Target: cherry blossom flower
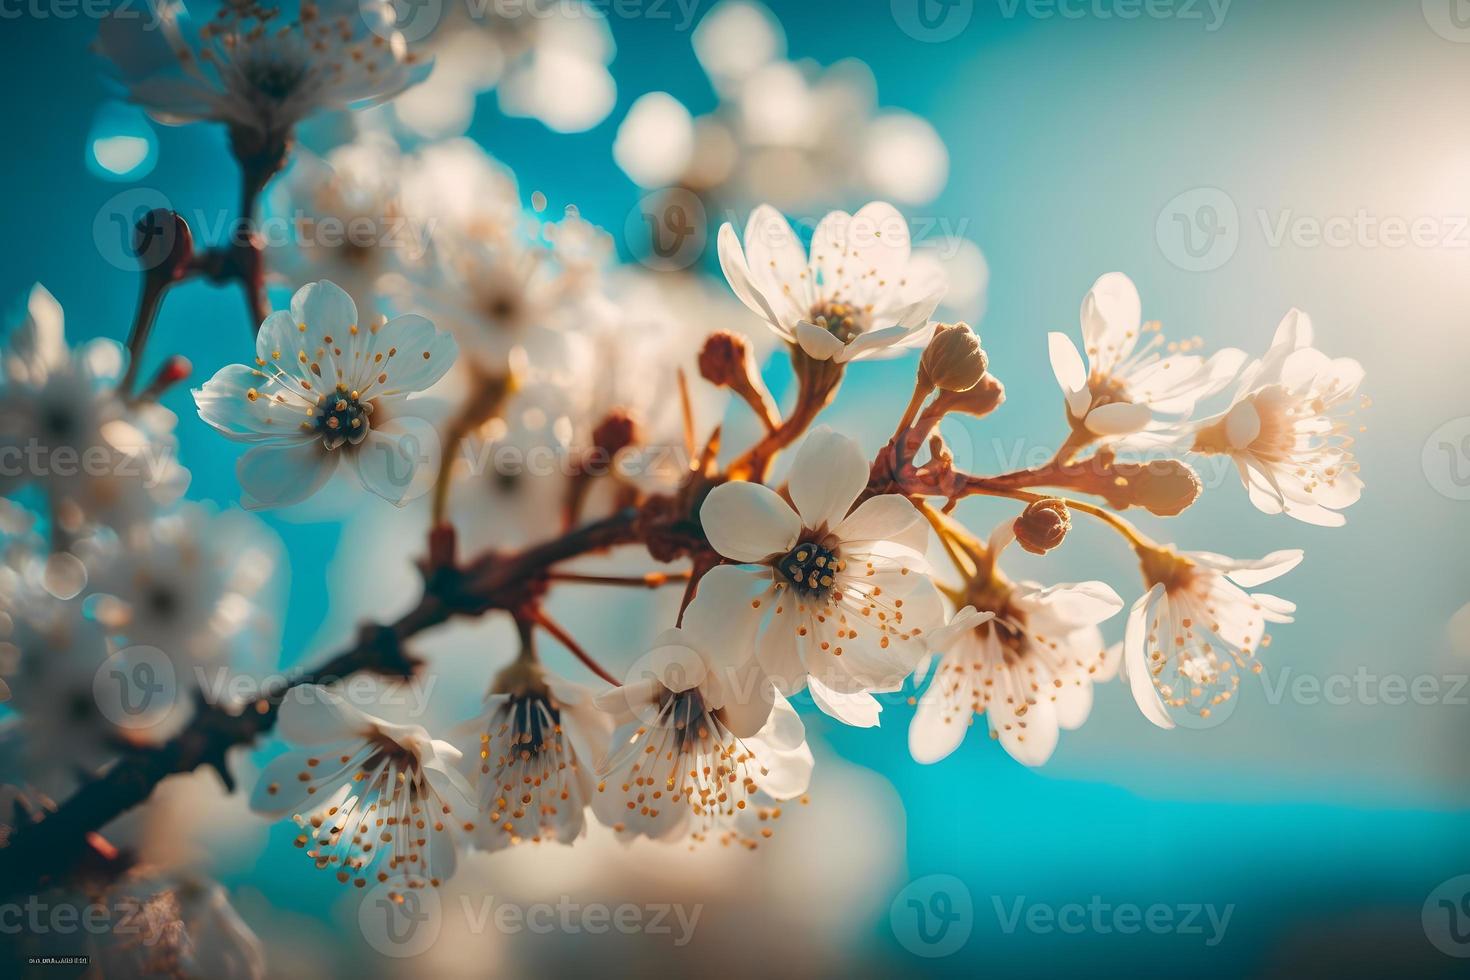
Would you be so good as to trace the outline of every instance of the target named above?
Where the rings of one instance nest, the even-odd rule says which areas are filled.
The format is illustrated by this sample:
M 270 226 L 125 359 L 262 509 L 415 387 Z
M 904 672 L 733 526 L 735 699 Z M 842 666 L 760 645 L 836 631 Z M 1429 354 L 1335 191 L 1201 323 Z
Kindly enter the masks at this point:
M 823 426 L 812 431 L 796 456 L 788 482 L 794 508 L 769 487 L 743 481 L 716 486 L 701 508 L 701 522 L 712 548 L 737 564 L 716 567 L 702 578 L 692 607 L 720 622 L 757 621 L 759 662 L 784 695 L 808 688 L 819 707 L 851 725 L 876 725 L 878 705 L 868 692 L 896 690 L 922 657 L 921 632 L 943 623 L 940 595 L 927 574 L 928 524 L 906 497 L 894 494 L 875 496 L 852 508 L 868 481 L 869 465 L 857 443 Z
M 1135 699 L 1145 716 L 1161 728 L 1175 727 L 1167 709 L 1183 709 L 1205 718 L 1238 691 L 1241 670 L 1260 671 L 1256 652 L 1268 643 L 1266 623 L 1291 623 L 1295 604 L 1271 595 L 1243 591 L 1275 579 L 1294 568 L 1303 558 L 1302 550 L 1280 550 L 1258 560 L 1237 560 L 1209 552 L 1179 552 L 1167 548 L 1145 553 L 1143 560 L 1145 579 L 1150 588 L 1130 609 L 1123 648 L 1123 668 Z
M 874 201 L 853 215 L 833 210 L 816 227 L 809 258 L 793 229 L 774 208 L 763 204 L 751 214 L 744 235 L 744 248 L 729 222 L 719 232 L 719 253 L 722 269 L 735 294 L 754 313 L 765 318 L 776 335 L 818 360 L 848 361 L 895 354 L 927 343 L 929 318 L 943 296 L 943 284 L 926 264 L 929 274 L 918 278 L 911 267 L 909 231 L 905 219 L 889 204 Z
M 277 731 L 294 748 L 266 765 L 252 794 L 250 808 L 267 816 L 291 815 L 303 833 L 295 840 L 320 869 L 334 870 L 338 880 L 364 887 L 373 868 L 378 882 L 401 878 L 408 887 L 438 886 L 453 874 L 456 864 L 456 834 L 473 831 L 469 787 L 457 769 L 461 753 L 448 742 L 432 739 L 422 726 L 395 724 L 366 714 L 329 689 L 314 685 L 293 689 L 281 706 Z
M 1124 603 L 1108 585 L 1095 581 L 1044 587 L 1032 582 L 1012 582 L 995 569 L 986 580 L 970 584 L 965 593 L 967 604 L 947 625 L 926 635 L 926 647 L 940 657 L 936 673 L 921 700 L 909 731 L 910 750 L 917 762 L 938 762 L 958 749 L 975 716 L 986 715 L 991 734 L 1013 758 L 1027 765 L 1039 766 L 1051 758 L 1061 729 L 1076 730 L 1091 713 L 1093 683 L 1112 679 L 1118 660 L 1109 656 L 1098 625 L 1118 612 Z M 1014 537 L 1008 520 L 992 535 L 990 556 L 994 556 Z
M 259 519 L 237 511 L 215 514 L 201 505 L 187 505 L 180 510 L 128 530 L 103 558 L 90 586 L 98 595 L 94 615 L 115 638 L 164 650 L 180 671 L 209 662 L 243 665 L 262 657 L 272 619 L 258 602 L 283 563 L 280 540 Z
M 1228 455 L 1235 461 L 1252 503 L 1265 514 L 1284 514 L 1312 525 L 1341 526 L 1346 518 L 1338 512 L 1359 500 L 1363 486 L 1352 451 L 1353 431 L 1348 420 L 1357 404 L 1356 393 L 1364 375 L 1362 365 L 1350 358 L 1331 358 L 1314 348 L 1312 324 L 1307 314 L 1294 309 L 1283 319 L 1265 356 L 1247 369 L 1228 411 L 1192 425 L 1181 443 L 1196 452 Z
M 659 840 L 715 840 L 752 846 L 770 835 L 769 821 L 780 814 L 770 803 L 799 796 L 808 788 L 813 761 L 799 716 L 763 676 L 749 650 L 749 632 L 735 637 L 728 628 L 715 635 L 715 622 L 690 608 L 685 627 L 663 632 L 647 655 L 630 672 L 624 686 L 597 696 L 596 705 L 611 715 L 617 725 L 608 755 L 599 768 L 600 782 L 592 805 L 597 818 L 623 836 L 642 836 Z
M 1081 328 L 1087 360 L 1086 367 L 1074 343 L 1062 332 L 1049 333 L 1050 364 L 1064 393 L 1070 422 L 1093 438 L 1123 436 L 1144 430 L 1157 415 L 1176 416 L 1188 414 L 1199 400 L 1222 389 L 1237 374 L 1246 357 L 1242 351 L 1226 348 L 1207 358 L 1188 352 L 1200 346 L 1198 341 L 1166 343 L 1157 322 L 1143 323 L 1138 292 L 1132 281 L 1121 273 L 1110 273 L 1099 278 L 1084 299 L 1081 312 Z
M 304 286 L 292 299 L 290 311 L 271 314 L 258 333 L 256 366 L 230 365 L 193 393 L 201 418 L 231 440 L 255 444 L 236 464 L 247 508 L 284 506 L 304 500 L 319 490 L 342 462 L 354 470 L 366 489 L 400 506 L 411 489 L 423 451 L 419 434 L 402 416 L 408 395 L 429 388 L 447 372 L 458 352 L 454 339 L 421 316 L 407 315 L 376 325 L 359 325 L 354 301 L 335 284 L 325 281 Z
M 479 847 L 492 851 L 523 842 L 557 841 L 568 845 L 585 833 L 585 811 L 595 794 L 595 767 L 605 757 L 612 728 L 609 717 L 593 705 L 593 691 L 531 665 L 517 665 L 508 670 L 485 701 L 483 713 L 463 728 L 464 759 L 481 818 L 473 839 Z
M 26 320 L 9 335 L 0 370 L 0 492 L 10 494 L 29 484 L 41 485 L 58 518 L 73 533 L 90 523 L 103 523 L 120 529 L 151 516 L 158 506 L 174 501 L 186 488 L 190 475 L 177 463 L 173 413 L 151 402 L 126 404 L 116 391 L 127 361 L 125 350 L 113 341 L 97 339 L 74 349 L 67 347 L 62 306 L 38 283 L 29 293 Z
M 394 9 L 387 0 L 301 0 L 300 5 L 270 6 L 249 0 L 222 4 L 218 15 L 195 28 L 184 4 L 175 0 L 150 0 L 148 15 L 134 8 L 120 8 L 102 21 L 99 31 L 100 52 L 112 61 L 131 98 L 164 122 L 218 121 L 249 137 L 249 147 L 262 147 L 287 138 L 296 124 L 319 111 L 369 105 L 392 97 L 428 74 L 429 64 L 419 64 L 394 26 Z

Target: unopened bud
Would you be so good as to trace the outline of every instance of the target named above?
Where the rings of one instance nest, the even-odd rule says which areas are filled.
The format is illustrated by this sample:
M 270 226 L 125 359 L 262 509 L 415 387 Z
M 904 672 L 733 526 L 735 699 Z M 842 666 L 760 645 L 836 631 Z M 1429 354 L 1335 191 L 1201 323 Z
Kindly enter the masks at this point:
M 133 248 L 142 269 L 148 274 L 165 283 L 175 281 L 184 275 L 194 258 L 192 234 L 187 222 L 175 212 L 165 209 L 153 209 L 138 220 L 133 229 Z
M 982 379 L 987 369 L 987 358 L 975 333 L 966 323 L 951 325 L 939 324 L 921 359 L 920 373 L 941 390 L 953 392 L 969 391 Z
M 1044 554 L 1059 546 L 1071 528 L 1070 515 L 1065 503 L 1061 499 L 1047 498 L 1029 504 L 1014 524 L 1014 531 L 1017 541 L 1023 549 L 1034 554 Z
M 1130 506 L 1140 506 L 1159 516 L 1174 516 L 1186 509 L 1199 497 L 1202 487 L 1199 477 L 1191 467 L 1181 460 L 1165 459 L 1139 463 L 1115 462 L 1111 464 L 1111 486 L 1101 489 L 1111 505 L 1120 509 Z
M 698 365 L 702 378 L 717 386 L 729 386 L 744 379 L 748 372 L 747 362 L 749 347 L 744 338 L 727 331 L 718 331 L 708 337 L 698 356 Z
M 605 453 L 610 457 L 638 441 L 638 434 L 636 422 L 625 410 L 615 409 L 607 415 L 604 419 L 592 432 L 592 445 Z
M 990 414 L 1003 403 L 1005 396 L 1004 385 L 992 375 L 986 374 L 974 386 L 962 392 L 943 391 L 924 412 L 925 416 L 942 416 L 954 412 L 980 417 Z

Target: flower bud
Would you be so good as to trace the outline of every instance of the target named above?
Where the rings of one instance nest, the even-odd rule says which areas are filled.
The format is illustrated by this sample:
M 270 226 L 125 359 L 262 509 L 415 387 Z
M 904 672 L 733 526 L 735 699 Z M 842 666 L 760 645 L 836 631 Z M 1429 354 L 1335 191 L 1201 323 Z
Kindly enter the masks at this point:
M 702 378 L 717 386 L 729 386 L 742 380 L 747 374 L 748 345 L 744 338 L 727 331 L 717 331 L 707 338 L 698 356 L 698 365 Z
M 972 389 L 985 374 L 987 369 L 987 358 L 975 333 L 966 323 L 951 325 L 939 324 L 921 359 L 920 372 L 935 386 L 946 391 L 963 392 Z
M 1140 506 L 1159 516 L 1174 516 L 1186 509 L 1199 497 L 1202 487 L 1199 477 L 1191 467 L 1181 460 L 1164 459 L 1140 463 L 1116 462 L 1111 463 L 1112 485 L 1102 491 L 1112 506 L 1120 509 L 1130 506 Z
M 1047 498 L 1030 503 L 1013 525 L 1017 542 L 1027 551 L 1039 555 L 1047 553 L 1060 545 L 1071 527 L 1069 510 L 1061 499 Z
M 639 439 L 636 422 L 626 411 L 615 409 L 607 415 L 592 432 L 592 446 L 606 454 L 610 458 L 629 446 L 635 444 Z
M 943 391 L 924 412 L 925 416 L 946 414 L 956 412 L 982 417 L 991 413 L 1004 401 L 1005 393 L 1003 384 L 992 375 L 986 374 L 974 386 L 962 392 Z

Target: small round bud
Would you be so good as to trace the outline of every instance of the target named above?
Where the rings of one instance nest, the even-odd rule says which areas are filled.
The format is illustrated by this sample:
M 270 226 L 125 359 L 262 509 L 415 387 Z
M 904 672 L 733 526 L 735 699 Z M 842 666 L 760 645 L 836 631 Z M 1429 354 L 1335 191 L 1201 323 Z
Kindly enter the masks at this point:
M 144 272 L 166 282 L 178 279 L 186 272 L 194 257 L 192 233 L 186 221 L 177 213 L 164 209 L 153 209 L 141 217 L 135 225 L 133 231 L 133 249 Z
M 637 423 L 625 410 L 615 409 L 607 415 L 592 432 L 592 445 L 611 457 L 629 446 L 634 445 L 638 439 Z
M 1112 486 L 1102 490 L 1113 507 L 1141 506 L 1158 516 L 1175 516 L 1195 502 L 1202 490 L 1200 478 L 1190 466 L 1181 460 L 1164 459 L 1140 463 L 1113 462 L 1111 466 Z
M 920 368 L 921 374 L 935 386 L 946 391 L 959 392 L 967 391 L 975 386 L 987 371 L 987 358 L 975 333 L 966 323 L 951 325 L 939 324 L 922 357 Z
M 698 365 L 702 378 L 718 386 L 727 386 L 744 378 L 747 372 L 748 345 L 744 338 L 727 331 L 718 331 L 708 337 L 698 356 Z
M 943 391 L 935 401 L 930 411 L 936 411 L 942 414 L 957 412 L 978 417 L 982 417 L 991 413 L 1004 401 L 1005 393 L 1003 384 L 992 375 L 986 374 L 971 388 L 962 392 Z
M 1071 527 L 1069 510 L 1061 499 L 1047 498 L 1030 503 L 1013 525 L 1016 539 L 1022 548 L 1031 553 L 1041 555 L 1053 550 L 1061 544 Z

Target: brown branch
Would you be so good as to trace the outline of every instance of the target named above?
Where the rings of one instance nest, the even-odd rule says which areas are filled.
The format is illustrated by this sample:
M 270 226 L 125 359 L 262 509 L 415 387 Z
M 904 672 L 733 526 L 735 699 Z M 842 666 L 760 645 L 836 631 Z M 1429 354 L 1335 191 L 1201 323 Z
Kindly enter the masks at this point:
M 219 772 L 228 789 L 234 788 L 225 757 L 229 749 L 247 746 L 273 727 L 281 701 L 294 686 L 334 682 L 357 672 L 372 672 L 392 677 L 410 677 L 419 663 L 405 650 L 404 641 L 457 615 L 478 615 L 497 609 L 515 609 L 534 599 L 546 587 L 545 572 L 557 562 L 639 539 L 639 512 L 629 509 L 517 554 L 486 553 L 463 567 L 427 568 L 424 595 L 413 609 L 390 625 L 366 625 L 355 644 L 314 669 L 303 671 L 268 689 L 250 705 L 232 708 L 199 700 L 193 717 L 181 733 L 158 745 L 137 749 L 88 780 L 67 800 L 39 822 L 16 828 L 0 853 L 0 894 L 15 896 L 68 872 L 85 855 L 88 836 L 147 799 L 159 782 L 170 776 L 208 765 Z

